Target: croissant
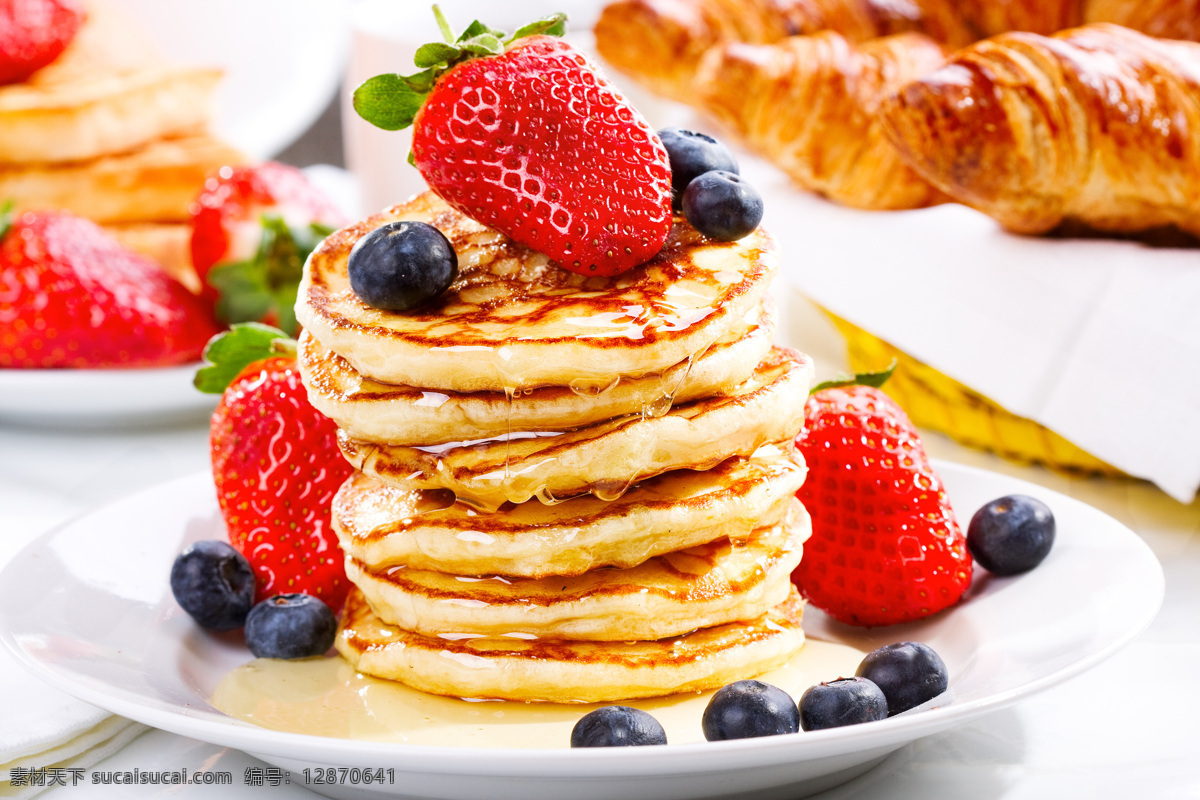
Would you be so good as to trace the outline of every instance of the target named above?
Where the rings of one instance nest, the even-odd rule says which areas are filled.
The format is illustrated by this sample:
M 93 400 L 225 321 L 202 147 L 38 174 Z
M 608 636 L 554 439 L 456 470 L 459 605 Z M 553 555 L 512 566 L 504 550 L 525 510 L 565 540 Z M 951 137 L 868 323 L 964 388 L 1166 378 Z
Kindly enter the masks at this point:
M 1200 142 L 1194 136 L 1200 128 L 1200 44 L 1156 39 L 1115 25 L 1095 24 L 1045 37 L 1028 33 L 1009 33 L 980 42 L 954 54 L 945 66 L 909 84 L 885 100 L 879 114 L 883 128 L 904 159 L 923 176 L 956 199 L 987 213 L 1014 232 L 1039 233 L 1054 229 L 1065 220 L 1101 231 L 1134 232 L 1172 225 L 1200 236 Z
M 1082 21 L 1087 23 L 1108 22 L 1131 28 L 1155 37 L 1200 41 L 1200 0 L 1087 0 Z
M 940 200 L 940 194 L 902 162 L 876 122 L 876 108 L 890 91 L 941 65 L 944 55 L 939 45 L 921 34 L 911 33 L 882 38 L 856 45 L 832 31 L 809 36 L 792 37 L 772 45 L 729 44 L 713 48 L 701 61 L 694 85 L 700 105 L 739 135 L 747 145 L 765 155 L 803 187 L 850 206 L 869 209 L 897 209 L 921 207 Z
M 1024 31 L 1050 35 L 1063 30 L 1091 23 L 1104 22 L 1118 24 L 1157 37 L 1200 41 L 1200 2 L 1196 0 L 1003 0 L 958 0 L 957 10 L 964 23 L 979 39 L 1012 31 Z
M 1089 0 L 957 0 L 957 11 L 964 23 L 976 34 L 976 38 L 983 38 L 1011 31 L 1023 31 L 1050 34 L 1082 24 L 1084 3 Z M 1131 6 L 1144 0 L 1109 0 L 1115 4 Z
M 941 42 L 958 47 L 976 39 L 954 13 L 953 0 L 614 0 L 603 9 L 594 28 L 598 53 L 610 64 L 662 96 L 685 102 L 691 101 L 691 82 L 700 58 L 712 46 L 728 42 L 771 43 L 792 36 L 831 30 L 855 42 L 908 31 L 922 32 Z

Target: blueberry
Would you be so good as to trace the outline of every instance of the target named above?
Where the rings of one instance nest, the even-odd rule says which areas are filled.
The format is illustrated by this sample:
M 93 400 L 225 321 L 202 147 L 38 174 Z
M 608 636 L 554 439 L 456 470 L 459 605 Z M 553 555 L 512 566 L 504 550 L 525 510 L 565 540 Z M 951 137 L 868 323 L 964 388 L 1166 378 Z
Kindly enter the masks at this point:
M 683 194 L 682 205 L 684 216 L 699 232 L 712 239 L 723 241 L 734 241 L 742 238 L 757 227 L 763 216 L 763 201 L 758 192 L 738 175 L 724 171 L 709 171 L 692 180 Z
M 672 175 L 672 194 L 674 207 L 679 210 L 683 194 L 690 182 L 703 173 L 716 170 L 737 174 L 739 169 L 736 159 L 726 147 L 715 139 L 704 134 L 678 128 L 665 128 L 657 133 L 667 151 Z
M 948 687 L 948 671 L 941 657 L 931 648 L 923 643 L 911 642 L 889 644 L 873 651 L 865 656 L 856 671 L 857 676 L 866 678 L 878 686 L 887 700 L 888 716 L 892 716 L 922 704 L 946 691 Z
M 457 254 L 448 239 L 437 229 L 425 223 L 410 221 L 394 221 L 377 228 L 359 240 L 351 250 L 348 260 L 348 273 L 352 289 L 364 303 L 378 309 L 397 311 L 411 310 L 443 294 L 458 274 Z
M 967 547 L 972 556 L 983 568 L 996 575 L 1007 576 L 1029 571 L 1042 562 L 1049 552 L 1055 539 L 1056 527 L 1054 516 L 1048 507 L 1037 499 L 1023 495 L 1009 495 L 989 502 L 974 514 L 968 526 Z
M 799 713 L 797 705 L 787 693 L 778 687 L 755 680 L 742 680 L 724 686 L 714 694 L 702 716 L 702 728 L 706 739 L 710 741 L 758 737 L 797 732 L 799 728 Z
M 255 605 L 246 619 L 245 630 L 246 643 L 254 656 L 261 658 L 293 659 L 321 655 L 334 644 L 337 624 L 334 614 L 326 604 L 317 598 L 306 594 L 293 593 L 273 596 Z
M 207 540 L 192 543 L 177 556 L 170 572 L 170 587 L 177 602 L 199 625 L 207 629 L 218 631 L 232 630 L 243 626 L 252 607 L 255 590 L 255 577 L 249 561 L 224 541 Z
M 571 733 L 571 747 L 594 747 L 660 745 L 667 744 L 666 733 L 659 722 L 649 713 L 628 706 L 607 706 L 588 713 L 577 722 Z
M 884 719 L 889 715 L 887 701 L 882 691 L 874 682 L 862 677 L 851 677 L 817 684 L 806 690 L 799 701 L 800 725 L 803 730 L 808 731 L 852 725 Z

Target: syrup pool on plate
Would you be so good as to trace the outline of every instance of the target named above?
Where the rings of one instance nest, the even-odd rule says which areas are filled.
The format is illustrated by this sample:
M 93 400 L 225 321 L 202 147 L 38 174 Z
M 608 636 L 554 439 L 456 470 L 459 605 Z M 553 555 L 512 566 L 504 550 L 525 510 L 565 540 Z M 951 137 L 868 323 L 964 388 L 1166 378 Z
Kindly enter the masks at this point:
M 221 681 L 211 700 L 213 706 L 233 717 L 268 729 L 328 737 L 437 746 L 551 748 L 568 748 L 571 730 L 580 717 L 601 705 L 471 701 L 428 694 L 397 683 L 362 675 L 339 656 L 293 661 L 257 659 L 234 670 Z M 796 701 L 810 685 L 853 674 L 865 653 L 845 645 L 809 639 L 788 664 L 757 678 L 785 689 Z M 664 727 L 671 745 L 703 741 L 701 718 L 712 691 L 622 702 L 653 714 Z

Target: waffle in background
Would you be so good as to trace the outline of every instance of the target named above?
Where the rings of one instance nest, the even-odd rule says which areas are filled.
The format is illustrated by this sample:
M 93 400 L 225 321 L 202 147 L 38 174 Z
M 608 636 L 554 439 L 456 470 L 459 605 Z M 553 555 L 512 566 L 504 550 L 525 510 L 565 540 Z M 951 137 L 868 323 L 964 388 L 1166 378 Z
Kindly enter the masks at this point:
M 207 132 L 213 114 L 213 95 L 221 75 L 218 69 L 171 64 L 136 24 L 117 8 L 92 2 L 82 29 L 58 59 L 25 82 L 0 87 L 0 197 L 13 202 L 15 210 L 54 209 L 80 214 L 107 227 L 127 246 L 149 256 L 191 288 L 198 288 L 188 249 L 188 209 L 209 174 L 226 165 L 244 163 L 245 155 Z

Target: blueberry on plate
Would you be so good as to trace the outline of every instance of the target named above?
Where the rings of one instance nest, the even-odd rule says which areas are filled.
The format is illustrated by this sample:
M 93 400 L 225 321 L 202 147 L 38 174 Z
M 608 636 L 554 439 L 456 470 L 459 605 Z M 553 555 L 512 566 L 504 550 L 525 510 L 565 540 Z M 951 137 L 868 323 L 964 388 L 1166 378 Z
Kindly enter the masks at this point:
M 762 218 L 764 207 L 760 194 L 737 174 L 725 171 L 711 171 L 698 176 L 689 183 L 682 199 L 683 214 L 689 223 L 708 238 L 720 241 L 734 241 L 742 238 L 757 228 Z
M 441 295 L 457 276 L 458 266 L 457 254 L 448 239 L 436 228 L 426 223 L 413 221 L 394 221 L 375 229 L 357 241 L 348 256 L 348 274 L 352 290 L 367 305 L 383 310 L 404 311 L 416 308 Z
M 902 642 L 884 646 L 866 654 L 856 671 L 857 676 L 866 678 L 877 685 L 887 700 L 888 716 L 892 716 L 920 705 L 946 691 L 948 687 L 948 671 L 941 657 L 929 646 L 916 642 Z
M 855 676 L 817 684 L 804 691 L 799 702 L 800 725 L 803 730 L 810 731 L 864 723 L 884 719 L 889 715 L 887 701 L 881 689 L 869 679 Z
M 1041 563 L 1048 554 L 1054 542 L 1056 530 L 1055 518 L 1049 508 L 1039 500 L 1025 495 L 1009 495 L 991 501 L 975 512 L 968 526 L 967 547 L 973 558 L 985 569 L 997 576 L 1009 576 L 1029 571 Z
M 799 712 L 796 702 L 783 690 L 770 684 L 755 680 L 742 680 L 727 685 L 718 690 L 709 701 L 702 718 L 702 729 L 706 739 L 710 741 L 759 737 L 799 732 Z
M 175 560 L 170 573 L 170 587 L 177 602 L 201 627 L 216 631 L 232 630 L 243 626 L 253 604 L 256 583 L 253 570 L 245 557 L 226 542 L 215 540 L 194 542 L 183 550 Z
M 739 168 L 736 159 L 726 146 L 708 135 L 679 128 L 664 128 L 657 133 L 667 151 L 672 175 L 672 194 L 674 207 L 679 210 L 683 193 L 693 179 L 706 172 L 717 170 L 738 174 Z
M 337 624 L 334 613 L 326 604 L 317 598 L 307 594 L 293 593 L 273 596 L 255 605 L 247 617 L 244 632 L 246 643 L 253 655 L 260 658 L 295 659 L 321 655 L 334 644 Z
M 570 744 L 572 748 L 581 747 L 638 746 L 647 745 L 663 745 L 667 743 L 666 733 L 659 722 L 647 712 L 627 706 L 607 706 L 595 710 L 582 717 L 575 725 L 571 734 Z

